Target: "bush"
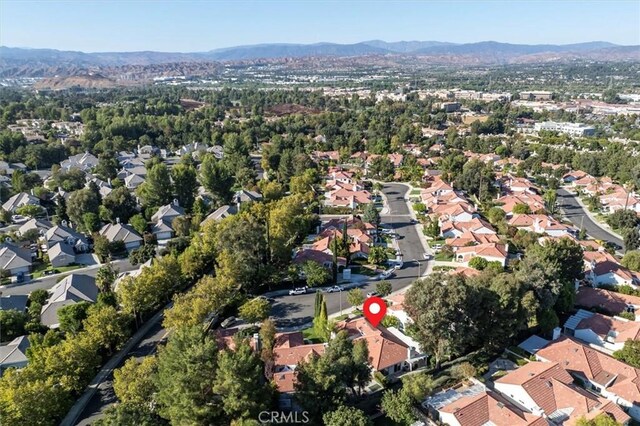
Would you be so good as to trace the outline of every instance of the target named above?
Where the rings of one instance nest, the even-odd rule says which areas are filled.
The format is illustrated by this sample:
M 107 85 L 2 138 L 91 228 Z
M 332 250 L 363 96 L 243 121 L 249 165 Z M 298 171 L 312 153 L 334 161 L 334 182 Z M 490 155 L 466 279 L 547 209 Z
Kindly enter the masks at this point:
M 377 371 L 375 371 L 373 375 L 375 380 L 381 385 L 386 388 L 387 384 L 387 379 L 381 372 Z
M 618 314 L 619 317 L 626 319 L 630 321 L 635 321 L 635 314 L 631 312 L 625 311 Z
M 481 257 L 473 257 L 468 263 L 469 267 L 473 268 L 480 271 L 484 270 L 488 265 L 489 263 L 487 260 Z

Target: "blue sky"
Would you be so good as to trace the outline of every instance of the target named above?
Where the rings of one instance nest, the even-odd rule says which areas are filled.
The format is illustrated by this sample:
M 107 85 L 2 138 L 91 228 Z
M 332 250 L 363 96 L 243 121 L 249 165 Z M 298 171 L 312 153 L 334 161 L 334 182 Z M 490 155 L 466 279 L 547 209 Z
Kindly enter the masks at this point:
M 7 46 L 89 51 L 126 51 L 145 50 L 168 51 L 204 51 L 220 47 L 273 42 L 300 43 L 327 42 L 350 43 L 373 39 L 390 41 L 409 40 L 431 40 L 457 42 L 472 42 L 488 40 L 516 43 L 568 43 L 601 40 L 622 44 L 640 44 L 640 0 L 602 1 L 537 0 L 485 1 L 479 0 L 451 1 L 353 1 L 293 0 L 285 1 L 149 0 L 145 1 L 131 0 L 0 0 L 0 44 Z

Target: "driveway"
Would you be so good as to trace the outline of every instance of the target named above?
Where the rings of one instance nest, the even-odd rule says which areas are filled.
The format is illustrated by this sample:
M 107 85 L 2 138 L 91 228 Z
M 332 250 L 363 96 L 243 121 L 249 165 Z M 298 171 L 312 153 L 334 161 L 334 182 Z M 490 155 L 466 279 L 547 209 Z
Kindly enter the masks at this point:
M 390 183 L 383 186 L 383 192 L 388 200 L 389 214 L 382 216 L 382 222 L 401 236 L 398 242 L 399 248 L 403 255 L 404 264 L 402 268 L 396 271 L 394 276 L 388 279 L 394 292 L 407 287 L 422 274 L 427 266 L 427 262 L 422 259 L 425 251 L 418 233 L 418 227 L 411 223 L 411 217 L 409 209 L 405 200 L 409 187 L 401 184 Z M 287 295 L 275 297 L 271 313 L 279 328 L 296 328 L 307 324 L 313 321 L 315 293 L 308 293 L 303 295 L 291 296 Z M 336 293 L 325 293 L 328 315 L 339 313 L 341 308 L 345 310 L 351 307 L 346 300 L 346 294 Z M 371 280 L 366 282 L 360 287 L 365 294 L 371 291 L 375 291 L 376 281 Z
M 612 242 L 624 248 L 624 244 L 622 239 L 608 231 L 598 224 L 594 222 L 589 215 L 576 199 L 577 195 L 571 193 L 565 189 L 559 188 L 557 191 L 559 205 L 566 218 L 575 226 L 579 229 L 584 228 L 588 235 L 595 239 Z

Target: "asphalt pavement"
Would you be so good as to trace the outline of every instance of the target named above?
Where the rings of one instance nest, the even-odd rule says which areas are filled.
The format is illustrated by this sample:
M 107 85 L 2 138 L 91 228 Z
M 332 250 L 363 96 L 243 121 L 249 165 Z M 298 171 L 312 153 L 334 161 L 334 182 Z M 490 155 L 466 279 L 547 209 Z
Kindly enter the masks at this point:
M 624 244 L 622 239 L 608 231 L 593 221 L 576 199 L 577 195 L 571 193 L 565 189 L 559 188 L 557 191 L 558 199 L 558 203 L 565 217 L 575 226 L 579 229 L 585 229 L 586 233 L 595 239 L 599 240 L 612 242 L 622 247 L 624 252 Z
M 395 184 L 385 184 L 382 190 L 386 197 L 389 209 L 388 214 L 382 216 L 382 221 L 388 228 L 393 228 L 400 237 L 398 244 L 403 256 L 404 264 L 402 268 L 396 271 L 394 276 L 387 279 L 392 285 L 393 291 L 397 291 L 407 287 L 417 279 L 427 265 L 427 261 L 423 260 L 424 248 L 418 233 L 418 227 L 411 222 L 412 217 L 405 198 L 409 189 L 407 185 Z M 315 295 L 310 293 L 293 297 L 288 295 L 276 297 L 272 307 L 272 314 L 279 328 L 299 327 L 312 321 Z M 104 415 L 104 410 L 114 403 L 116 399 L 113 389 L 113 374 L 108 374 L 102 382 L 98 385 L 98 389 L 80 415 L 77 425 L 89 425 Z M 119 366 L 132 356 L 139 358 L 152 354 L 168 335 L 159 319 L 123 359 Z M 326 293 L 328 314 L 334 314 L 340 312 L 341 306 L 345 310 L 351 307 L 346 300 L 346 294 L 336 293 Z M 376 281 L 365 282 L 361 288 L 365 292 L 374 291 Z
M 393 276 L 387 279 L 392 285 L 393 292 L 407 287 L 423 273 L 427 263 L 423 258 L 425 250 L 420 239 L 417 226 L 411 222 L 412 217 L 405 198 L 409 189 L 408 185 L 394 184 L 384 184 L 382 191 L 386 197 L 389 209 L 389 213 L 381 217 L 383 224 L 387 227 L 394 229 L 399 236 L 398 244 L 403 257 L 403 267 L 395 272 Z M 313 321 L 315 294 L 311 292 L 306 294 L 293 296 L 288 295 L 277 298 L 273 304 L 271 314 L 279 328 L 289 328 L 300 327 Z M 338 293 L 325 293 L 328 315 L 339 313 L 341 308 L 346 309 L 351 307 L 346 300 L 346 294 Z M 364 293 L 375 291 L 376 280 L 366 281 L 361 287 Z

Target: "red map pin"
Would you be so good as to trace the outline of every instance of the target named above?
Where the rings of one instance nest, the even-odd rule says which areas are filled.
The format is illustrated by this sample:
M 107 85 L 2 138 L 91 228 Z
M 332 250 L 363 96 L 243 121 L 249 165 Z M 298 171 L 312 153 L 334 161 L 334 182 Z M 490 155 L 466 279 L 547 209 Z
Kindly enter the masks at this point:
M 370 297 L 364 302 L 363 309 L 363 313 L 367 320 L 376 328 L 380 322 L 384 317 L 386 313 L 386 304 L 382 298 L 376 297 Z

